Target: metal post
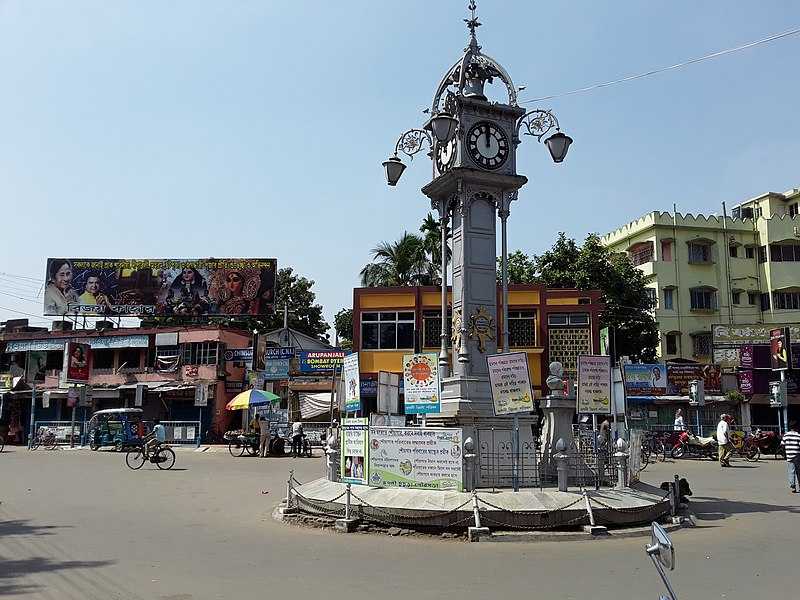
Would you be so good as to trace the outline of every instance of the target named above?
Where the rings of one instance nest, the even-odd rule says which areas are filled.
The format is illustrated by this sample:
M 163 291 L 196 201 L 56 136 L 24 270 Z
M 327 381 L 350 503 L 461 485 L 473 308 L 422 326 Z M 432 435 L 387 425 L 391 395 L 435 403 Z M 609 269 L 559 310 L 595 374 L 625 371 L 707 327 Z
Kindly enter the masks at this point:
M 516 192 L 512 193 L 504 194 L 498 212 L 501 222 L 501 268 L 502 294 L 503 348 L 503 352 L 508 353 L 510 348 L 509 339 L 508 314 L 508 260 L 507 237 L 507 220 L 510 213 L 510 204 L 516 197 Z
M 76 413 L 76 403 L 74 403 L 72 407 L 71 421 L 70 436 L 70 448 L 74 448 L 74 432 Z
M 783 398 L 783 426 L 782 433 L 788 433 L 788 398 Z M 782 390 L 786 379 L 786 371 L 781 369 L 780 373 L 780 377 Z
M 515 492 L 519 491 L 519 418 L 517 414 L 513 414 L 512 447 L 512 477 L 513 491 Z
M 477 493 L 474 489 L 472 493 L 473 508 L 475 527 L 477 528 L 481 528 L 481 524 L 479 511 L 479 507 Z
M 29 429 L 28 448 L 30 449 L 32 446 L 34 434 L 35 418 L 35 408 L 36 390 L 36 386 L 35 381 L 32 385 L 31 398 L 31 413 L 30 418 Z
M 587 491 L 584 491 L 584 497 L 587 513 L 589 518 L 589 522 L 591 527 L 595 527 L 596 525 L 593 513 L 589 496 Z
M 202 407 L 199 407 L 198 424 L 198 428 L 196 440 L 196 448 L 200 447 L 201 440 L 202 426 Z
M 448 355 L 448 345 L 449 331 L 447 313 L 448 304 L 447 265 L 447 230 L 449 210 L 449 200 L 445 198 L 440 199 L 438 208 L 440 215 L 441 251 L 441 325 L 439 363 L 439 370 L 440 380 L 449 376 Z
M 351 484 L 347 482 L 346 487 L 346 492 L 345 515 L 345 520 L 350 520 L 351 508 Z
M 286 507 L 287 509 L 292 507 L 292 495 L 293 487 L 294 471 L 290 469 L 289 473 L 289 477 L 287 483 Z

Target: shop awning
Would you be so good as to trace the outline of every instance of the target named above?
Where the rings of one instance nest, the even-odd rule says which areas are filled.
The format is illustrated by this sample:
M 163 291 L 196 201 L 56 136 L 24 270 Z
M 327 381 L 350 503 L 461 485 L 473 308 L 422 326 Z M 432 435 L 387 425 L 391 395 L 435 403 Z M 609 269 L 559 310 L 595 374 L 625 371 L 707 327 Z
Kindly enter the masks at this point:
M 138 385 L 145 385 L 149 391 L 150 390 L 157 389 L 167 385 L 173 384 L 175 381 L 148 381 L 144 382 L 141 382 L 126 384 L 119 385 L 117 389 L 121 390 L 126 389 L 136 389 Z
M 319 415 L 324 414 L 330 411 L 331 392 L 324 392 L 322 393 L 303 393 L 299 394 L 299 401 L 302 420 L 306 420 Z

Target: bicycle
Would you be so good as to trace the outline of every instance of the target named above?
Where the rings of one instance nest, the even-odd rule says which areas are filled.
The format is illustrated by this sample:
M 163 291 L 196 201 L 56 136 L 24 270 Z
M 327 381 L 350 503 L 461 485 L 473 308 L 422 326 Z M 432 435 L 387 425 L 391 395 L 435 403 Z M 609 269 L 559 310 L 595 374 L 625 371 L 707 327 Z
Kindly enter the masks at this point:
M 57 445 L 55 433 L 44 428 L 45 427 L 40 427 L 33 439 L 31 443 L 30 451 L 36 451 L 40 445 L 49 450 L 54 450 Z
M 151 446 L 146 442 L 150 440 L 145 439 L 142 444 L 126 453 L 126 465 L 133 470 L 138 470 L 148 461 L 156 465 L 161 470 L 169 470 L 174 466 L 176 458 L 174 451 L 169 447 L 159 442 L 155 444 L 155 448 L 151 453 Z

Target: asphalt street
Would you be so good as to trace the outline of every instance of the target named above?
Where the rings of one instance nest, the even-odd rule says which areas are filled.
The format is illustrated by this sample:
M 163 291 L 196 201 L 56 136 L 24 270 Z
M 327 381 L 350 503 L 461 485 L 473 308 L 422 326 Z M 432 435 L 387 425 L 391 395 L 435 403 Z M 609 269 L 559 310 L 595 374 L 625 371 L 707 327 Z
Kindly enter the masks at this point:
M 573 542 L 477 543 L 431 538 L 398 538 L 369 534 L 343 534 L 284 525 L 271 520 L 272 510 L 284 495 L 288 469 L 294 469 L 298 480 L 305 481 L 323 474 L 323 459 L 234 458 L 225 453 L 179 452 L 174 471 L 159 471 L 151 464 L 136 472 L 125 467 L 123 455 L 110 452 L 28 450 L 8 447 L 0 456 L 0 598 L 193 600 L 223 598 L 428 599 L 514 597 L 595 600 L 629 598 L 656 598 L 663 592 L 657 575 L 643 551 L 644 538 Z M 673 533 L 678 565 L 671 578 L 680 598 L 743 598 L 784 596 L 797 586 L 800 496 L 788 493 L 783 461 L 736 462 L 734 468 L 721 470 L 715 463 L 688 460 L 650 465 L 642 478 L 656 485 L 677 473 L 688 478 L 694 493 L 691 506 L 698 519 L 698 527 Z

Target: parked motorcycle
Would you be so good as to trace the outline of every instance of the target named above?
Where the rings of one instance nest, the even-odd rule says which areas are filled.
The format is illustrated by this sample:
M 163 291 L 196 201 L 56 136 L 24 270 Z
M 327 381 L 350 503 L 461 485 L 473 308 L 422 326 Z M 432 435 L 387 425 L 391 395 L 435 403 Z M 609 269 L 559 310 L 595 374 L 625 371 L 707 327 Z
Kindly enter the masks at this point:
M 776 459 L 780 457 L 785 459 L 785 450 L 781 443 L 781 435 L 775 431 L 764 431 L 757 429 L 755 433 L 751 437 L 752 443 L 756 448 L 758 452 L 756 461 L 761 454 L 766 454 L 774 455 Z
M 676 459 L 688 457 L 699 458 L 708 458 L 715 459 L 718 452 L 718 445 L 716 440 L 712 437 L 701 437 L 684 431 L 679 434 L 678 441 L 672 449 L 671 456 Z

